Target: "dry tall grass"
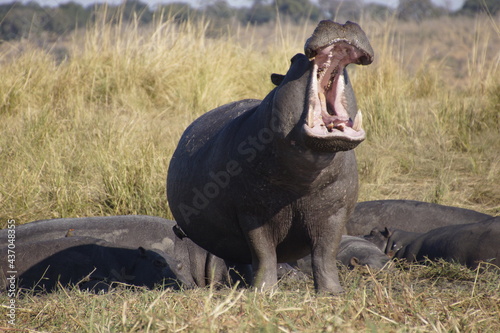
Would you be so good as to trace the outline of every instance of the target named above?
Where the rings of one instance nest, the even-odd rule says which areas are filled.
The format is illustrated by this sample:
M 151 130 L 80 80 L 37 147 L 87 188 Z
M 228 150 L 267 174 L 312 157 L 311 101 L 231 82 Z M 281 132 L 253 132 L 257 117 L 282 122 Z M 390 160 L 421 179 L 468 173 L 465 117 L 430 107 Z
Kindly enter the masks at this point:
M 419 25 L 413 24 L 390 23 L 368 30 L 375 31 L 374 48 L 379 51 L 378 63 L 364 70 L 358 70 L 355 77 L 355 83 L 361 106 L 366 108 L 369 121 L 368 141 L 357 149 L 360 166 L 362 191 L 361 199 L 376 199 L 384 197 L 413 199 L 466 207 L 498 215 L 500 204 L 500 159 L 497 152 L 500 146 L 500 105 L 498 99 L 500 92 L 499 68 L 500 62 L 499 41 L 500 35 L 485 18 L 473 20 L 462 18 L 443 18 L 438 21 L 428 21 Z
M 3 45 L 0 88 L 1 168 L 0 195 L 2 221 L 14 217 L 23 223 L 38 218 L 135 213 L 170 216 L 166 205 L 164 181 L 170 156 L 182 131 L 195 117 L 223 103 L 245 98 L 262 98 L 273 88 L 268 76 L 273 72 L 285 73 L 290 57 L 302 50 L 303 42 L 314 27 L 279 26 L 267 32 L 266 43 L 260 43 L 262 31 L 240 28 L 216 38 L 206 38 L 206 23 L 177 26 L 170 21 L 145 31 L 133 25 L 112 26 L 103 22 L 66 42 L 67 58 L 58 64 L 49 50 L 32 47 L 27 42 Z M 350 69 L 360 106 L 367 116 L 368 140 L 357 149 L 361 179 L 360 200 L 391 198 L 409 198 L 467 207 L 494 214 L 500 210 L 498 138 L 500 97 L 499 54 L 500 36 L 486 19 L 448 19 L 417 25 L 394 22 L 367 22 L 363 24 L 376 51 L 376 62 L 368 67 Z
M 206 37 L 206 23 L 188 23 L 178 26 L 169 21 L 147 30 L 131 25 L 96 24 L 65 42 L 67 59 L 56 59 L 50 45 L 40 49 L 27 42 L 3 44 L 0 56 L 0 227 L 5 227 L 9 217 L 20 223 L 46 218 L 126 214 L 145 214 L 170 217 L 165 196 L 165 180 L 169 159 L 183 130 L 196 117 L 220 104 L 244 98 L 262 98 L 273 88 L 268 75 L 287 71 L 290 57 L 301 51 L 305 40 L 315 27 L 280 25 L 269 30 L 236 27 L 217 37 Z M 360 108 L 365 112 L 368 139 L 357 148 L 361 186 L 360 200 L 407 198 L 465 207 L 492 214 L 500 212 L 500 53 L 500 34 L 493 18 L 449 18 L 417 24 L 396 22 L 361 22 L 376 52 L 376 62 L 368 67 L 351 68 L 351 75 Z M 264 296 L 248 291 L 225 289 L 219 292 L 205 289 L 176 293 L 118 291 L 100 297 L 70 290 L 40 297 L 27 297 L 18 301 L 18 327 L 46 331 L 173 331 L 185 329 L 204 331 L 358 331 L 500 331 L 499 274 L 469 272 L 450 264 L 431 268 L 410 265 L 410 271 L 395 271 L 376 275 L 342 271 L 346 294 L 335 298 L 311 297 L 311 281 L 284 285 L 277 292 Z

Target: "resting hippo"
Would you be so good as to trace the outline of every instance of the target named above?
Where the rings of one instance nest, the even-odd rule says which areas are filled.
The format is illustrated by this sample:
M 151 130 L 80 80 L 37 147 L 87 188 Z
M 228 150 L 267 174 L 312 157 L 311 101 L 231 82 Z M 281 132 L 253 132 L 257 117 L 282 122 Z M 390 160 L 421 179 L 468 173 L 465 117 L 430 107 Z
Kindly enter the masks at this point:
M 16 243 L 22 243 L 54 239 L 63 237 L 69 234 L 75 236 L 85 236 L 98 238 L 117 245 L 130 248 L 142 247 L 152 250 L 160 250 L 180 263 L 175 272 L 185 277 L 184 282 L 186 287 L 198 286 L 202 287 L 212 282 L 224 283 L 229 280 L 227 264 L 223 260 L 209 253 L 188 239 L 181 239 L 174 233 L 173 228 L 176 224 L 174 221 L 158 217 L 141 215 L 127 215 L 121 216 L 69 218 L 42 220 L 16 226 Z M 0 233 L 0 240 L 7 240 L 7 229 L 2 229 Z M 244 270 L 243 275 L 250 274 Z
M 415 232 L 426 232 L 432 229 L 448 225 L 471 223 L 487 219 L 492 216 L 467 209 L 411 200 L 377 200 L 377 201 L 358 202 L 346 226 L 347 234 L 352 235 L 366 235 L 376 228 L 381 230 L 385 227 L 393 229 L 400 229 Z
M 30 289 L 34 287 L 36 291 L 45 290 L 50 291 L 56 287 L 58 282 L 63 286 L 80 283 L 82 289 L 91 289 L 106 290 L 112 282 L 120 282 L 138 286 L 146 286 L 151 288 L 167 279 L 166 283 L 174 287 L 179 287 L 175 279 L 183 280 L 182 276 L 173 272 L 171 268 L 176 266 L 177 262 L 160 251 L 145 250 L 141 247 L 133 249 L 117 247 L 113 244 L 96 238 L 75 236 L 26 243 L 16 242 L 14 268 L 7 266 L 7 261 L 0 263 L 2 275 L 1 287 L 5 290 L 6 285 L 12 283 L 10 271 L 16 270 L 18 288 Z M 3 246 L 0 250 L 0 258 L 7 258 L 8 248 Z
M 284 79 L 262 100 L 244 100 L 224 105 L 201 116 L 185 130 L 171 159 L 167 179 L 167 195 L 170 208 L 177 222 L 190 239 L 207 250 L 223 258 L 242 263 L 252 263 L 255 274 L 253 284 L 259 289 L 272 288 L 277 281 L 277 262 L 292 261 L 311 253 L 316 291 L 337 292 L 342 290 L 339 283 L 335 259 L 342 232 L 356 201 L 358 189 L 357 166 L 353 149 L 365 139 L 354 95 L 345 67 L 351 63 L 367 65 L 373 61 L 373 51 L 365 34 L 357 24 L 350 22 L 343 25 L 329 21 L 321 21 L 305 45 L 305 54 L 296 54 Z
M 367 266 L 372 269 L 379 270 L 383 268 L 390 259 L 376 246 L 371 242 L 359 237 L 343 235 L 342 238 L 336 260 L 351 269 L 357 266 Z M 311 256 L 307 256 L 297 261 L 297 265 L 300 270 L 306 273 L 312 273 L 310 264 L 311 260 Z
M 479 261 L 488 261 L 498 266 L 500 263 L 500 217 L 492 217 L 484 221 L 475 223 L 447 226 L 434 229 L 426 233 L 410 233 L 399 230 L 382 236 L 387 242 L 386 248 L 389 253 L 393 250 L 395 258 L 403 258 L 409 261 L 421 261 L 426 257 L 431 260 L 441 258 L 447 261 L 452 261 L 464 264 L 471 268 L 476 268 Z

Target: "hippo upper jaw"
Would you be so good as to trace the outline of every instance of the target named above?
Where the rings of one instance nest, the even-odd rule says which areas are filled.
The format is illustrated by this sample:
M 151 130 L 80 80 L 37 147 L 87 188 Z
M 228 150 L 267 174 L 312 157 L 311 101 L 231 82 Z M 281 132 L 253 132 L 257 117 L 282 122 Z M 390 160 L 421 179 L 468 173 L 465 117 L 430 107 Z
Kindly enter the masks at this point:
M 333 40 L 327 45 L 314 50 L 310 49 L 311 42 L 306 43 L 306 54 L 311 58 L 311 69 L 309 78 L 306 104 L 307 112 L 305 122 L 302 128 L 305 144 L 313 150 L 329 152 L 344 151 L 353 149 L 366 138 L 366 134 L 362 127 L 362 115 L 360 111 L 356 111 L 354 94 L 350 94 L 346 89 L 351 89 L 345 68 L 349 64 L 353 63 L 365 65 L 371 63 L 373 58 L 373 52 L 370 47 L 364 48 L 357 43 L 345 38 L 339 38 Z

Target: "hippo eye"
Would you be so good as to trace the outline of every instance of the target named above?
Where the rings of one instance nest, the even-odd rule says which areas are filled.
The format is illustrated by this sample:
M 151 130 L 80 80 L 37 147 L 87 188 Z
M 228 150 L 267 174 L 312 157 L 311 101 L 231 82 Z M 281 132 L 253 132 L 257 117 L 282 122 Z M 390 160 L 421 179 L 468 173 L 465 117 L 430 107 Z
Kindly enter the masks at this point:
M 154 260 L 153 263 L 155 267 L 166 267 L 167 265 L 165 261 L 161 260 Z

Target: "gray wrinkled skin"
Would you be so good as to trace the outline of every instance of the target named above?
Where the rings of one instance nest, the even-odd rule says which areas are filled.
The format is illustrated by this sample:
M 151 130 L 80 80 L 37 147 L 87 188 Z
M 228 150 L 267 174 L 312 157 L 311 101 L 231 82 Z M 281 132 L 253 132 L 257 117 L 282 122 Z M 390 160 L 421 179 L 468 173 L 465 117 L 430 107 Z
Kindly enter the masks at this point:
M 475 223 L 448 226 L 435 229 L 420 235 L 408 244 L 402 244 L 403 246 L 396 252 L 395 257 L 399 258 L 403 258 L 410 262 L 415 261 L 422 261 L 426 258 L 431 260 L 442 259 L 446 261 L 455 262 L 465 265 L 471 268 L 476 268 L 479 262 L 484 261 L 500 266 L 500 217 L 492 217 L 484 221 Z
M 356 126 L 357 105 L 345 68 L 349 63 L 367 63 L 374 57 L 371 47 L 358 50 L 354 44 L 362 47 L 370 44 L 353 24 L 346 24 L 340 41 L 330 45 L 338 29 L 323 28 L 324 22 L 320 26 L 306 46 L 306 51 L 317 47 L 314 60 L 300 53 L 294 56 L 287 74 L 277 87 L 262 100 L 245 100 L 224 105 L 203 115 L 192 123 L 182 135 L 170 163 L 167 179 L 167 195 L 170 208 L 178 224 L 189 238 L 202 247 L 220 257 L 236 262 L 252 264 L 255 273 L 253 285 L 259 289 L 270 289 L 277 283 L 277 262 L 292 261 L 311 253 L 316 291 L 336 293 L 341 291 L 335 259 L 342 232 L 357 199 L 358 184 L 356 160 L 352 149 L 364 139 L 364 132 Z M 321 104 L 320 94 L 324 91 L 327 104 Z M 334 65 L 326 66 L 329 51 Z M 324 68 L 324 75 L 319 79 L 318 67 Z M 327 131 L 328 124 L 334 128 Z M 332 89 L 342 89 L 337 93 Z
M 81 289 L 91 289 L 95 291 L 107 290 L 114 281 L 129 285 L 152 287 L 156 284 L 166 283 L 176 287 L 177 275 L 169 268 L 176 265 L 175 261 L 160 251 L 153 251 L 140 248 L 120 248 L 111 243 L 96 238 L 75 236 L 31 242 L 16 242 L 16 258 L 15 265 L 18 289 L 33 289 L 37 291 L 52 291 L 59 283 L 63 286 L 79 284 Z M 2 261 L 0 287 L 5 290 L 10 269 Z M 7 258 L 8 247 L 1 247 L 0 254 L 1 258 Z
M 69 233 L 73 236 L 98 238 L 113 244 L 118 247 L 135 248 L 142 247 L 149 250 L 159 251 L 174 259 L 177 264 L 171 267 L 182 285 L 187 288 L 198 286 L 203 287 L 213 282 L 218 283 L 224 283 L 229 282 L 228 269 L 227 264 L 221 259 L 209 253 L 188 239 L 181 239 L 175 235 L 173 228 L 176 224 L 174 221 L 158 217 L 141 215 L 127 215 L 121 216 L 67 218 L 44 220 L 23 224 L 16 227 L 16 244 L 58 239 L 64 237 Z M 6 244 L 7 236 L 7 229 L 2 229 L 0 233 L 0 240 Z
M 367 235 L 374 229 L 382 230 L 386 227 L 390 229 L 399 229 L 411 232 L 426 232 L 432 229 L 449 225 L 463 224 L 481 221 L 492 216 L 467 209 L 411 200 L 377 200 L 377 201 L 358 202 L 346 226 L 347 234 L 356 236 L 361 235 Z
M 357 266 L 367 266 L 374 270 L 379 270 L 385 267 L 385 265 L 389 262 L 390 258 L 383 253 L 379 248 L 372 243 L 360 237 L 343 235 L 340 245 L 338 253 L 336 258 L 338 262 L 351 269 Z M 297 265 L 301 271 L 311 274 L 312 273 L 310 264 L 311 260 L 310 256 L 305 257 L 297 260 Z

